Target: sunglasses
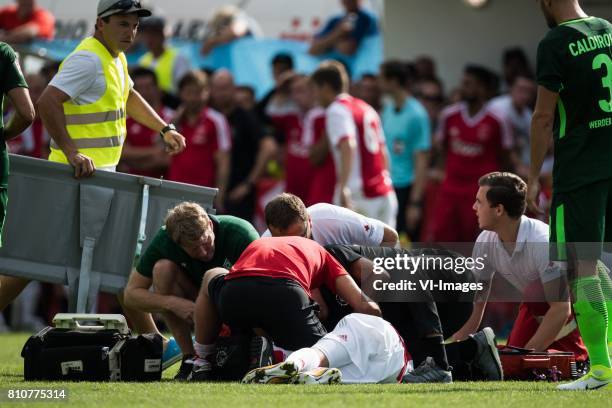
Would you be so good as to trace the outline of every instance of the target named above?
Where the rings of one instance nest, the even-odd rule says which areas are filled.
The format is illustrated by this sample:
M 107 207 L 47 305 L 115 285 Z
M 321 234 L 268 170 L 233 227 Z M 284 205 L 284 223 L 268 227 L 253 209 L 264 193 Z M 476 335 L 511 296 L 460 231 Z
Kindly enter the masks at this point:
M 119 0 L 119 1 L 115 3 L 100 13 L 98 14 L 101 15 L 111 10 L 127 10 L 133 7 L 140 8 L 141 8 L 141 2 L 137 0 Z

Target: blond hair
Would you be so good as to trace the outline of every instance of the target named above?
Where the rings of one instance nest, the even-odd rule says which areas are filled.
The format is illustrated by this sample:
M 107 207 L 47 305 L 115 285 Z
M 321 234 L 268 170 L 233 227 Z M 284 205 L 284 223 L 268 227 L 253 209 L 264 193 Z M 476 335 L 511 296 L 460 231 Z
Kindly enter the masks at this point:
M 198 204 L 194 202 L 183 202 L 169 210 L 165 220 L 165 227 L 168 234 L 173 241 L 182 246 L 190 246 L 198 243 L 201 238 L 210 227 L 210 220 L 205 210 Z

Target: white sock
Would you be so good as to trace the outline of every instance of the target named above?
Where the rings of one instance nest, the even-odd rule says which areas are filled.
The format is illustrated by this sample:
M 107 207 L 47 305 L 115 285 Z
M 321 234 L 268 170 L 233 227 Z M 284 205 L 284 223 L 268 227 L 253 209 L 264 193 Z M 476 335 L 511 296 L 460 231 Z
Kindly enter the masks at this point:
M 314 369 L 320 366 L 320 357 L 319 353 L 315 350 L 311 348 L 303 348 L 299 350 L 294 352 L 288 357 L 286 361 L 290 361 L 295 363 L 298 367 L 298 371 L 306 371 Z
M 353 363 L 347 350 L 343 345 L 336 341 L 332 339 L 324 337 L 317 342 L 313 347 L 314 349 L 318 350 L 325 355 L 329 363 L 329 367 L 340 368 Z
M 216 344 L 208 344 L 204 345 L 194 341 L 194 348 L 197 356 L 194 360 L 194 366 L 206 366 L 210 367 L 211 364 L 208 358 L 214 354 L 216 350 Z

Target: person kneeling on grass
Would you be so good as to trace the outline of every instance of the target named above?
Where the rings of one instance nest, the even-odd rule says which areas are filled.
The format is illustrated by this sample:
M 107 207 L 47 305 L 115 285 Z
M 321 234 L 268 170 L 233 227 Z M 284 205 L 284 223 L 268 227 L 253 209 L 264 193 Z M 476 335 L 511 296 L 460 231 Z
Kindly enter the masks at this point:
M 268 228 L 261 237 L 277 236 L 300 236 L 311 239 L 324 246 L 332 244 L 362 245 L 396 247 L 399 242 L 398 233 L 388 225 L 378 220 L 364 216 L 346 208 L 326 203 L 320 203 L 307 207 L 299 197 L 288 193 L 282 193 L 270 201 L 265 208 L 265 220 Z
M 476 296 L 472 313 L 463 326 L 452 335 L 454 341 L 464 340 L 477 330 L 480 325 L 489 297 L 497 296 L 491 289 L 494 275 L 501 275 L 511 286 L 521 300 L 519 311 L 508 339 L 508 346 L 544 351 L 560 351 L 573 353 L 577 362 L 584 363 L 588 355 L 576 323 L 576 317 L 572 311 L 566 274 L 558 262 L 551 262 L 549 254 L 549 226 L 542 222 L 525 216 L 527 186 L 521 178 L 512 173 L 492 172 L 481 177 L 478 190 L 473 208 L 477 215 L 479 226 L 483 231 L 478 237 L 471 258 L 484 260 L 482 266 L 473 270 L 476 279 L 483 284 Z M 600 279 L 610 281 L 606 272 L 600 269 Z
M 243 377 L 242 383 L 279 384 L 306 384 L 367 383 L 397 383 L 401 381 L 411 362 L 402 338 L 391 324 L 379 317 L 356 313 L 343 317 L 333 330 L 309 348 L 303 348 L 289 355 L 284 362 L 252 370 Z
M 237 260 L 250 243 L 258 238 L 257 232 L 249 222 L 239 218 L 225 215 L 217 216 L 210 215 L 197 203 L 185 202 L 179 204 L 169 211 L 164 224 L 150 243 L 129 278 L 125 291 L 125 304 L 131 308 L 149 313 L 159 312 L 176 340 L 171 342 L 165 347 L 162 369 L 166 368 L 180 359 L 182 353 L 182 364 L 175 379 L 186 380 L 192 369 L 192 359 L 195 353 L 191 333 L 196 298 L 205 272 L 216 267 L 229 267 Z
M 327 332 L 317 316 L 317 306 L 313 300 L 319 287 L 325 286 L 347 302 L 356 312 L 380 316 L 381 312 L 377 304 L 369 300 L 339 263 L 321 246 L 312 240 L 300 237 L 272 237 L 259 239 L 250 244 L 230 270 L 215 268 L 205 274 L 195 308 L 195 324 L 196 338 L 195 349 L 197 356 L 190 379 L 196 381 L 204 381 L 211 378 L 212 366 L 210 359 L 215 354 L 215 344 L 222 322 L 234 329 L 255 329 L 265 332 L 275 344 L 286 350 L 295 350 L 312 345 L 325 336 Z

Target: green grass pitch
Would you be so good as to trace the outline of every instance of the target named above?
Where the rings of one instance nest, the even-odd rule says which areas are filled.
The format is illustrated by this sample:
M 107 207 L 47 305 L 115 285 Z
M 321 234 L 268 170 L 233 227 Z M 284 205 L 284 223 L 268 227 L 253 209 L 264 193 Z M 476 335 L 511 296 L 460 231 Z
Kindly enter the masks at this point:
M 531 408 L 560 407 L 589 408 L 612 407 L 612 389 L 587 392 L 557 392 L 553 383 L 529 382 L 463 383 L 432 385 L 349 385 L 327 386 L 299 386 L 281 385 L 259 386 L 253 385 L 245 386 L 234 383 L 178 383 L 170 380 L 178 368 L 178 363 L 165 372 L 161 383 L 32 383 L 23 381 L 23 362 L 20 356 L 21 349 L 28 336 L 24 334 L 0 334 L 0 388 L 5 396 L 8 389 L 65 388 L 69 391 L 67 401 L 52 403 L 27 401 L 21 402 L 7 402 L 4 396 L 0 397 L 0 406 L 7 408 L 26 406 L 40 407 L 51 406 L 63 407 L 67 406 L 99 408 L 104 407 L 212 407 L 236 408 L 241 407 L 279 407 L 288 408 L 311 407 L 325 408 L 332 407 L 445 407 L 460 408 L 527 407 Z

